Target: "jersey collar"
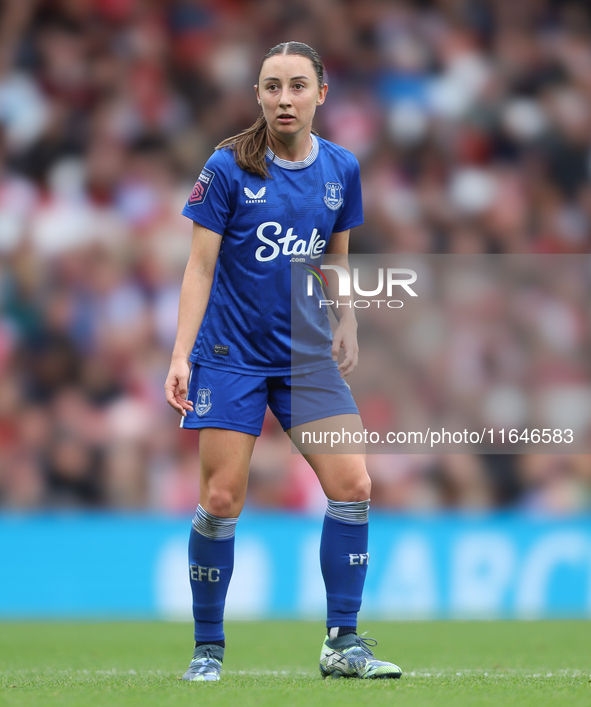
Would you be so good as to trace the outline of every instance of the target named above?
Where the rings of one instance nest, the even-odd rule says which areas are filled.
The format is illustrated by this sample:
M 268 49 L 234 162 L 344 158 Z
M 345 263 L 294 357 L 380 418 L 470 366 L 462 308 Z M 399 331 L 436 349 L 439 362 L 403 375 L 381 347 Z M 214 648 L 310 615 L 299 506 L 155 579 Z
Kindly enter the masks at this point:
M 317 138 L 314 134 L 311 134 L 312 142 L 312 148 L 307 158 L 301 161 L 293 161 L 285 160 L 276 156 L 269 146 L 267 146 L 266 153 L 266 157 L 270 159 L 275 164 L 285 169 L 294 170 L 304 169 L 313 163 L 317 157 L 319 152 L 319 142 Z

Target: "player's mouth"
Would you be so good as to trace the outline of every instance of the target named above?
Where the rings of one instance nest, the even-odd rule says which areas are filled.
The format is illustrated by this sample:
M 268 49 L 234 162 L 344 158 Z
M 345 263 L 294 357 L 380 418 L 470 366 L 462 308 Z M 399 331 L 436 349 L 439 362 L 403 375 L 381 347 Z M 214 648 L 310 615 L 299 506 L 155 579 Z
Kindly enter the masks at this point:
M 284 113 L 283 113 L 279 115 L 277 119 L 280 124 L 282 124 L 286 125 L 291 123 L 295 121 L 295 117 L 290 114 Z

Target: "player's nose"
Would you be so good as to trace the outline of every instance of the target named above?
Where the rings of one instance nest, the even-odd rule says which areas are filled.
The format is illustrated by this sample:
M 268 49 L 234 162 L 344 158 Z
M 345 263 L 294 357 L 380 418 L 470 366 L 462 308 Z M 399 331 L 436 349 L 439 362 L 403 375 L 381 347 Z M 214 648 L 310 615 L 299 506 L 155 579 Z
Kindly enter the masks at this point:
M 291 97 L 289 93 L 289 89 L 285 87 L 282 91 L 280 98 L 280 102 L 279 103 L 281 107 L 291 106 Z

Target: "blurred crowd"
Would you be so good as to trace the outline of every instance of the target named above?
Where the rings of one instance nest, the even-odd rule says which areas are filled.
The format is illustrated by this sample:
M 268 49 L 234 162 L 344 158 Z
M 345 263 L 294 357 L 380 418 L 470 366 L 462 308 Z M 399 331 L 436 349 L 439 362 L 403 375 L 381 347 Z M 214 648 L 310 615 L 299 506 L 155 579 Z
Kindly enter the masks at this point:
M 591 503 L 591 340 L 590 331 L 591 271 L 589 260 L 570 255 L 554 256 L 519 255 L 409 256 L 350 256 L 350 263 L 366 287 L 375 285 L 377 267 L 412 267 L 417 274 L 416 298 L 400 296 L 405 305 L 396 311 L 382 306 L 359 310 L 360 365 L 349 378 L 366 428 L 380 435 L 367 451 L 392 451 L 383 441 L 391 430 L 398 432 L 394 449 L 404 454 L 386 459 L 371 458 L 376 503 L 404 507 L 438 508 L 442 505 L 469 507 L 512 506 L 533 510 L 584 511 Z M 454 444 L 444 443 L 442 429 L 455 434 Z M 475 448 L 500 454 L 473 455 Z M 545 443 L 539 444 L 542 430 L 546 430 Z M 423 437 L 428 429 L 436 435 Z
M 262 56 L 276 43 L 294 39 L 317 48 L 328 71 L 329 95 L 314 125 L 322 136 L 354 151 L 361 164 L 366 222 L 351 235 L 353 253 L 582 254 L 589 252 L 591 215 L 591 8 L 586 1 L 532 0 L 139 0 L 4 0 L 0 7 L 0 506 L 6 508 L 143 508 L 188 513 L 198 504 L 198 434 L 178 430 L 178 416 L 164 403 L 163 386 L 174 338 L 180 283 L 190 245 L 190 224 L 179 213 L 204 162 L 220 140 L 250 125 L 258 115 L 253 89 Z M 376 455 L 368 461 L 374 481 L 373 505 L 396 509 L 519 508 L 552 512 L 582 511 L 590 507 L 590 459 L 585 456 Z M 320 509 L 325 504 L 309 466 L 295 454 L 273 418 L 268 418 L 253 457 L 248 503 L 252 508 Z M 367 419 L 379 418 L 381 402 L 358 401 Z

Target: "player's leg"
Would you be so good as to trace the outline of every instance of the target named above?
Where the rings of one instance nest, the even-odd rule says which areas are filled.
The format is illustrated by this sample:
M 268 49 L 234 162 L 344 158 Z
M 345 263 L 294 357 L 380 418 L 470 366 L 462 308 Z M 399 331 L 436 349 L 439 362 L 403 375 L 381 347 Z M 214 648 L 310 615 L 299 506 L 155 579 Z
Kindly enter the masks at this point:
M 357 616 L 361 606 L 362 596 L 369 561 L 368 546 L 368 518 L 371 483 L 366 467 L 364 453 L 341 454 L 308 453 L 304 450 L 304 456 L 316 473 L 327 499 L 327 508 L 324 520 L 320 548 L 320 561 L 327 594 L 327 632 L 331 638 L 357 633 Z M 359 416 L 350 414 L 325 418 L 317 422 L 307 423 L 304 427 L 309 429 L 317 424 L 324 429 L 355 429 L 361 426 Z M 296 428 L 290 430 L 290 436 L 296 445 L 302 429 Z
M 193 520 L 189 542 L 189 567 L 193 604 L 195 649 L 192 661 L 183 679 L 192 681 L 218 680 L 224 655 L 225 639 L 223 624 L 226 597 L 234 566 L 234 539 L 236 523 L 245 501 L 250 460 L 256 436 L 226 429 L 206 428 L 200 430 L 200 502 Z
M 371 483 L 367 473 L 364 454 L 304 454 L 316 473 L 328 499 L 321 540 L 320 558 L 327 596 L 327 634 L 320 654 L 320 671 L 323 677 L 339 678 L 348 677 L 367 679 L 400 678 L 401 670 L 397 665 L 376 659 L 370 649 L 377 642 L 357 636 L 357 614 L 361 607 L 362 594 L 369 561 L 368 544 L 368 514 Z M 361 424 L 360 420 L 343 420 L 346 416 L 322 419 L 322 426 L 342 430 L 344 421 L 345 428 L 353 429 Z
M 195 642 L 200 643 L 224 643 L 223 616 L 226 595 L 233 569 L 235 527 L 244 504 L 246 494 L 249 466 L 256 437 L 237 431 L 213 428 L 207 428 L 200 431 L 199 449 L 200 457 L 200 502 L 192 523 L 189 545 L 190 579 L 193 596 L 193 613 L 195 621 Z
M 356 635 L 357 621 L 368 564 L 368 517 L 371 483 L 366 469 L 363 427 L 349 387 L 334 368 L 291 377 L 290 414 L 286 416 L 281 396 L 269 396 L 269 405 L 277 408 L 279 415 L 292 423 L 291 430 L 282 422 L 294 443 L 314 469 L 327 497 L 327 510 L 323 525 L 320 554 L 321 566 L 327 593 L 327 634 L 321 653 L 321 672 L 324 677 L 390 678 L 400 676 L 401 672 L 397 665 L 376 660 L 368 647 L 369 641 Z
M 225 639 L 223 624 L 225 601 L 234 565 L 234 537 L 237 521 L 245 501 L 250 461 L 256 437 L 260 432 L 266 406 L 266 388 L 263 381 L 253 377 L 197 367 L 189 387 L 189 399 L 202 402 L 195 405 L 195 412 L 188 414 L 182 427 L 199 428 L 200 478 L 200 502 L 193 520 L 189 542 L 189 566 L 195 628 L 195 647 L 193 659 L 183 679 L 193 681 L 218 680 L 224 655 Z
M 316 472 L 328 500 L 328 505 L 323 527 L 320 556 L 322 570 L 327 592 L 328 618 L 327 627 L 341 633 L 355 633 L 367 567 L 368 513 L 371 483 L 365 467 L 362 427 L 357 409 L 348 386 L 340 377 L 338 369 L 334 366 L 328 369 L 275 380 L 269 395 L 269 405 L 294 443 Z M 336 440 L 330 435 L 337 430 L 347 432 L 348 440 L 361 439 L 361 443 L 346 444 L 346 450 L 330 447 Z M 336 454 L 327 454 L 333 448 Z

